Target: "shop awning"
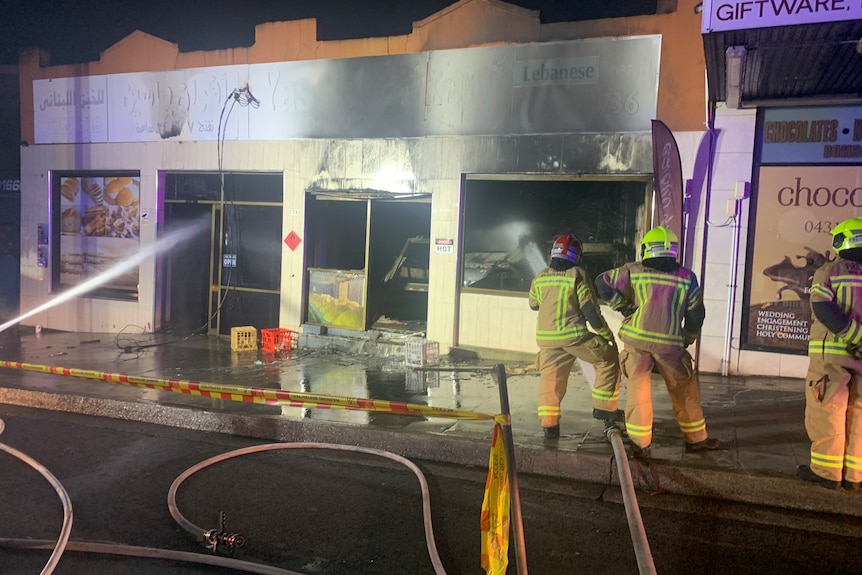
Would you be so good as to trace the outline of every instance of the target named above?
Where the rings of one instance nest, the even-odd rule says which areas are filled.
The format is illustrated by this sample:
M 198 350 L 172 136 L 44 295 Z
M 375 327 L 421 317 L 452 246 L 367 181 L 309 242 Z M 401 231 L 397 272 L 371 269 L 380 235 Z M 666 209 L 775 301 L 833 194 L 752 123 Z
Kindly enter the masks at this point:
M 799 105 L 803 97 L 808 105 L 815 99 L 822 99 L 824 103 L 862 103 L 862 20 L 841 21 L 735 30 L 704 31 L 703 38 L 710 101 L 725 101 L 732 108 L 758 106 Z

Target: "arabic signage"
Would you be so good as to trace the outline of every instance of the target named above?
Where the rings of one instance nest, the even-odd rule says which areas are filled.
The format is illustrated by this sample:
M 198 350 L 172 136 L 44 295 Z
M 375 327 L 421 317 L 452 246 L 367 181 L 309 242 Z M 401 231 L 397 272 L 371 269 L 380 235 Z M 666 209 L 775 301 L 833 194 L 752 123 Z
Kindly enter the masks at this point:
M 35 133 L 36 143 L 71 143 L 82 142 L 103 143 L 108 141 L 108 125 L 106 101 L 107 95 L 107 83 L 105 75 L 81 78 L 65 78 L 34 81 L 34 93 Z
M 780 108 L 767 108 L 763 115 L 763 128 L 758 132 L 761 148 L 761 163 L 800 163 L 815 164 L 828 163 L 855 164 L 862 163 L 862 107 L 855 106 L 849 107 Z
M 279 140 L 297 138 L 365 138 L 647 131 L 656 113 L 661 35 L 607 38 L 549 43 L 499 46 L 370 57 L 257 64 L 34 81 L 35 143 L 139 142 L 165 140 Z M 247 99 L 235 97 L 235 90 L 250 90 L 254 105 Z
M 754 233 L 747 262 L 742 335 L 744 348 L 803 354 L 807 352 L 811 314 L 809 304 L 811 281 L 814 273 L 820 266 L 837 256 L 831 246 L 831 231 L 841 221 L 862 214 L 862 166 L 799 166 L 765 167 L 759 169 L 756 212 L 753 217 Z
M 854 20 L 862 19 L 862 2 L 857 0 L 703 0 L 702 33 L 736 30 Z
M 140 177 L 138 173 L 79 173 L 53 174 L 53 200 L 57 216 L 54 223 L 56 243 L 59 247 L 54 277 L 55 287 L 75 286 L 109 270 L 138 252 L 140 227 L 139 215 Z M 105 288 L 127 294 L 137 294 L 138 268 L 117 275 L 101 285 Z

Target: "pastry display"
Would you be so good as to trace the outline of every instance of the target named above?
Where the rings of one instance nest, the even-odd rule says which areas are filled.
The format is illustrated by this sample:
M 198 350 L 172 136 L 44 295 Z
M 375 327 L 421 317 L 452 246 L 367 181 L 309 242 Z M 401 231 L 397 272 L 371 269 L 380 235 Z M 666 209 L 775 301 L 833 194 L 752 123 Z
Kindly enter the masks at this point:
M 84 235 L 89 236 L 95 236 L 100 237 L 108 235 L 106 231 L 106 222 L 108 210 L 107 206 L 95 206 L 85 210 L 83 222 L 84 226 Z
M 81 181 L 81 186 L 85 194 L 97 205 L 103 204 L 104 194 L 101 182 L 101 178 L 86 178 Z
M 137 238 L 139 234 L 139 210 L 137 200 L 133 200 L 131 205 L 126 207 L 118 206 L 109 209 L 106 218 L 107 235 L 110 237 L 129 238 Z
M 69 208 L 61 213 L 61 232 L 65 234 L 80 234 L 82 222 L 82 216 L 78 210 L 74 208 Z
M 117 198 L 121 190 L 126 189 L 126 185 L 124 182 L 125 178 L 109 178 L 111 179 L 106 179 L 104 193 L 106 203 L 110 205 L 117 205 Z
M 79 182 L 77 178 L 64 178 L 61 183 L 60 190 L 61 195 L 69 202 L 74 202 L 77 196 L 79 189 Z
M 118 191 L 115 201 L 116 205 L 125 207 L 130 206 L 134 199 L 134 195 L 131 189 L 127 187 L 124 187 Z
M 68 201 L 76 203 L 61 214 L 61 229 L 63 234 L 80 234 L 91 237 L 138 239 L 140 231 L 140 203 L 138 197 L 139 182 L 130 177 L 86 177 L 82 178 L 62 178 L 61 195 Z

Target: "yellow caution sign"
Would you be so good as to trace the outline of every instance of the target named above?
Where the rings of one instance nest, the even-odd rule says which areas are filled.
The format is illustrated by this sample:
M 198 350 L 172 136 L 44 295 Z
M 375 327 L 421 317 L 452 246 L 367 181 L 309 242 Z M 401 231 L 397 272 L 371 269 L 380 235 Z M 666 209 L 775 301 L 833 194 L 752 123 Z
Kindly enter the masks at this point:
M 493 433 L 488 476 L 486 483 L 481 515 L 481 565 L 488 575 L 506 575 L 508 563 L 508 550 L 510 527 L 510 488 L 508 476 L 508 467 L 501 424 L 496 421 Z

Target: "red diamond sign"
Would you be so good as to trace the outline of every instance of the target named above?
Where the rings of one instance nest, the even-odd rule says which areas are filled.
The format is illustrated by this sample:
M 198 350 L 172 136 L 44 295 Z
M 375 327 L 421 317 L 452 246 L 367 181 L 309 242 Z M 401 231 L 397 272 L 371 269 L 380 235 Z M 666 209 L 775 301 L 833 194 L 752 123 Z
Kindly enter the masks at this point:
M 293 252 L 298 247 L 302 240 L 301 239 L 296 232 L 292 231 L 284 238 L 284 242 Z

